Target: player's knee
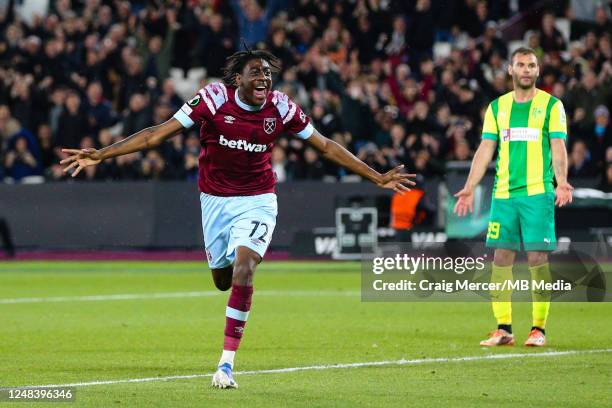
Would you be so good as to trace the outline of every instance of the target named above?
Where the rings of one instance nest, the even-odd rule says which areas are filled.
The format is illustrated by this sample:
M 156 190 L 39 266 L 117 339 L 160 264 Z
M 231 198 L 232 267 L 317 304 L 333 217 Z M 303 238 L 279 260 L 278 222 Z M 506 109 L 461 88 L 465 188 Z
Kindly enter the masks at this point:
M 504 249 L 496 249 L 494 255 L 494 263 L 499 266 L 508 266 L 513 264 L 515 256 L 515 254 L 513 251 Z
M 243 278 L 252 277 L 253 273 L 254 273 L 254 269 L 251 264 L 250 266 L 248 263 L 236 263 L 234 267 L 234 270 L 233 275 L 234 279 L 239 278 Z
M 254 272 L 257 266 L 261 261 L 261 256 L 250 248 L 241 246 L 237 248 L 236 259 L 234 263 L 233 278 L 233 284 L 244 286 L 251 286 Z
M 233 278 L 233 283 L 239 285 L 244 286 L 249 286 L 252 282 L 255 266 L 249 262 L 238 262 L 234 265 Z
M 547 262 L 548 258 L 548 254 L 545 252 L 528 252 L 527 254 L 528 262 L 529 266 L 535 266 L 540 265 Z
M 212 269 L 212 273 L 213 281 L 217 289 L 223 291 L 227 291 L 230 287 L 231 289 L 232 281 L 233 268 L 230 266 L 224 268 Z
M 232 282 L 231 277 L 228 279 L 216 279 L 215 278 L 214 283 L 217 289 L 221 291 L 226 291 L 230 289 L 232 285 Z

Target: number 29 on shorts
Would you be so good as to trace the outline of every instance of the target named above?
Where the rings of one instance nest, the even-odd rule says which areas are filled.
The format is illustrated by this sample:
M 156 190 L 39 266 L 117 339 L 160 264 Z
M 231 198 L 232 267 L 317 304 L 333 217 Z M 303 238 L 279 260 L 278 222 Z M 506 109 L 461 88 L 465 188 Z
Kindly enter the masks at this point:
M 488 226 L 487 237 L 487 238 L 494 239 L 498 239 L 499 237 L 500 227 L 500 223 L 498 222 L 489 222 Z

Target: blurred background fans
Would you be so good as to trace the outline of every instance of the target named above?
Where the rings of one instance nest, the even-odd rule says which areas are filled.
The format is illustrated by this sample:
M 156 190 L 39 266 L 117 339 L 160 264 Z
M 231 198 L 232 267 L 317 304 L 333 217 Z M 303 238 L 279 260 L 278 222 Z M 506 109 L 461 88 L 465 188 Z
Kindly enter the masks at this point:
M 284 66 L 273 83 L 304 107 L 317 129 L 344 146 L 381 173 L 403 162 L 409 172 L 421 174 L 423 196 L 414 207 L 414 220 L 397 223 L 390 196 L 375 199 L 369 204 L 379 209 L 378 226 L 394 237 L 394 231 L 428 228 L 455 236 L 478 236 L 488 209 L 485 179 L 481 209 L 470 221 L 469 232 L 446 212 L 449 195 L 460 187 L 479 141 L 484 108 L 494 98 L 512 89 L 506 70 L 509 53 L 522 44 L 537 50 L 541 66 L 539 87 L 562 100 L 569 118 L 569 182 L 586 190 L 576 198 L 590 200 L 586 205 L 609 210 L 612 187 L 612 126 L 609 119 L 612 102 L 612 21 L 609 1 L 437 0 L 396 1 L 382 0 L 321 1 L 317 0 L 272 0 L 104 1 L 100 0 L 0 1 L 0 178 L 6 185 L 74 181 L 60 172 L 61 147 L 104 147 L 138 130 L 166 120 L 203 84 L 220 78 L 225 58 L 240 48 L 241 38 L 251 47 L 266 48 L 281 58 Z M 86 169 L 77 181 L 191 181 L 197 178 L 198 130 L 193 128 L 155 150 L 116 158 Z M 273 165 L 279 184 L 280 200 L 294 200 L 299 181 L 360 181 L 290 135 L 281 135 L 273 152 Z M 6 195 L 20 195 L 23 189 L 3 187 L 0 213 L 15 224 L 17 246 L 45 246 L 26 237 L 12 201 L 5 200 Z M 328 215 L 310 228 L 333 228 L 334 194 L 321 184 L 305 190 L 329 200 Z M 559 228 L 576 228 L 576 207 L 560 212 Z M 289 247 L 297 232 L 309 228 L 306 224 L 275 238 L 274 247 Z M 282 206 L 309 212 L 310 201 Z M 599 217 L 585 227 L 611 227 Z M 154 239 L 133 246 L 155 246 Z M 194 237 L 188 246 L 199 245 Z

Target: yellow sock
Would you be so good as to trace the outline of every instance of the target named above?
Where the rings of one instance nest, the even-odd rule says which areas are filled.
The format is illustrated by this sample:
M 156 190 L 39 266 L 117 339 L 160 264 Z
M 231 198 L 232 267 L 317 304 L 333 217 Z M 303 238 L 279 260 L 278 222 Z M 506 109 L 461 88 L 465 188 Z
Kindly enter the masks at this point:
M 491 291 L 492 306 L 493 312 L 498 324 L 510 325 L 512 322 L 512 303 L 511 305 L 512 290 L 507 290 Z M 512 280 L 513 277 L 512 272 L 512 265 L 508 266 L 498 266 L 493 263 L 492 268 L 491 283 L 500 283 L 506 280 Z
M 532 312 L 533 326 L 545 329 L 545 328 L 550 306 L 550 291 L 542 290 L 532 291 L 532 298 L 533 302 L 532 307 Z M 539 282 L 543 281 L 547 283 L 551 283 L 551 276 L 549 262 L 529 268 L 532 280 Z

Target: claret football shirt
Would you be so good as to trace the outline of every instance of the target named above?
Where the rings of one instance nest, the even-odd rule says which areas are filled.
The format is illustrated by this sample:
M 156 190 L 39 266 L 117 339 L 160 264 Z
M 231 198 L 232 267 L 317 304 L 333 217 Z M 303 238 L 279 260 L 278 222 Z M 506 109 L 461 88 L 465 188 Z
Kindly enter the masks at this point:
M 281 132 L 288 131 L 303 139 L 309 138 L 314 130 L 309 118 L 288 96 L 278 91 L 269 92 L 266 101 L 257 108 L 246 104 L 239 99 L 237 88 L 226 86 L 222 83 L 210 83 L 203 88 L 177 111 L 174 116 L 186 129 L 199 123 L 201 151 L 199 158 L 199 175 L 198 184 L 201 192 L 217 196 L 247 196 L 274 192 L 275 176 L 272 169 L 271 154 L 275 140 Z

